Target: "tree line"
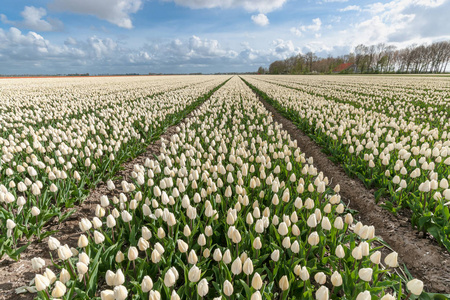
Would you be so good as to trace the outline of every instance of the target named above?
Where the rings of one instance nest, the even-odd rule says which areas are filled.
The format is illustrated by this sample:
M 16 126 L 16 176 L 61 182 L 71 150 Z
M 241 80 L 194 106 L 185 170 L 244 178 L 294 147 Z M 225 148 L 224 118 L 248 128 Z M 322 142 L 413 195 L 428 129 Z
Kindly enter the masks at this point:
M 278 60 L 271 63 L 268 69 L 261 67 L 258 69 L 258 73 L 262 74 L 266 73 L 271 74 L 301 74 L 342 72 L 351 73 L 355 72 L 360 73 L 444 73 L 449 65 L 450 57 L 450 41 L 442 41 L 433 43 L 429 45 L 413 45 L 406 48 L 398 49 L 392 45 L 387 45 L 384 43 L 368 46 L 361 44 L 355 47 L 354 52 L 342 56 L 322 58 L 311 52 L 290 57 L 284 60 Z M 346 69 L 341 71 L 338 67 L 345 63 Z

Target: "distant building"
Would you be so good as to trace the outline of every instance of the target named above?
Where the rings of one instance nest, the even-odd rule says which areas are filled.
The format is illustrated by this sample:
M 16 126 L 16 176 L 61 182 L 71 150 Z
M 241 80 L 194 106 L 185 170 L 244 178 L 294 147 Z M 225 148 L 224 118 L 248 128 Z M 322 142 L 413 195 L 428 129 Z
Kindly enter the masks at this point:
M 357 72 L 357 68 L 356 64 L 352 63 L 342 63 L 333 70 L 333 73 L 355 73 Z

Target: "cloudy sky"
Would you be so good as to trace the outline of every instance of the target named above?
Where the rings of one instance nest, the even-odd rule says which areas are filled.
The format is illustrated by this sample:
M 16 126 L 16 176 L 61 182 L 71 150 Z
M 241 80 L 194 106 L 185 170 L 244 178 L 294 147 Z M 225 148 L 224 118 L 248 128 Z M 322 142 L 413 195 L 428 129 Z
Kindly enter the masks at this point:
M 272 61 L 311 51 L 321 56 L 346 54 L 361 42 L 367 45 L 382 42 L 400 47 L 450 39 L 450 23 L 447 18 L 450 11 L 450 0 L 384 0 L 380 1 L 362 0 L 1 0 L 0 15 L 0 74 L 60 74 L 77 73 L 104 74 L 111 73 L 147 73 L 151 72 L 178 73 L 201 72 L 206 73 L 255 71 L 260 66 L 267 67 Z

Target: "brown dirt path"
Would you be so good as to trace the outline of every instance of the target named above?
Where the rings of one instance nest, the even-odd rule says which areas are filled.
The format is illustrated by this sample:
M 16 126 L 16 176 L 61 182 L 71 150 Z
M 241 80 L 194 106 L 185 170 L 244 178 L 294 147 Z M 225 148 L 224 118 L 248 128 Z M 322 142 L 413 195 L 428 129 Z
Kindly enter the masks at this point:
M 413 228 L 408 218 L 394 215 L 375 204 L 374 194 L 369 190 L 357 179 L 353 179 L 348 176 L 340 165 L 333 163 L 315 142 L 299 129 L 289 120 L 277 112 L 275 108 L 260 98 L 265 107 L 273 114 L 274 121 L 283 124 L 283 128 L 288 131 L 292 139 L 296 139 L 298 145 L 306 157 L 313 157 L 314 166 L 330 179 L 334 188 L 335 184 L 340 184 L 340 193 L 343 201 L 348 204 L 350 208 L 359 211 L 355 219 L 360 221 L 365 225 L 374 225 L 376 229 L 376 235 L 380 237 L 394 250 L 399 253 L 399 264 L 404 263 L 412 275 L 424 282 L 426 291 L 444 293 L 450 293 L 450 255 L 433 240 L 420 237 L 418 231 Z
M 61 224 L 50 225 L 44 230 L 59 230 L 53 236 L 59 240 L 62 244 L 67 244 L 71 247 L 76 247 L 78 238 L 81 233 L 78 223 L 81 218 L 87 218 L 91 220 L 95 215 L 95 206 L 100 203 L 100 196 L 107 195 L 110 200 L 113 195 L 117 196 L 122 191 L 121 182 L 123 180 L 130 182 L 131 173 L 135 164 L 143 165 L 146 159 L 160 154 L 160 149 L 163 139 L 169 140 L 172 135 L 176 133 L 176 127 L 192 116 L 207 100 L 190 113 L 178 124 L 168 127 L 165 133 L 161 135 L 159 139 L 148 146 L 146 151 L 134 159 L 122 164 L 123 169 L 116 173 L 120 179 L 114 181 L 116 189 L 112 192 L 107 189 L 106 183 L 101 183 L 94 189 L 90 193 L 84 202 L 79 206 L 75 207 L 76 212 Z M 23 252 L 20 260 L 16 262 L 8 257 L 0 259 L 0 300 L 33 299 L 37 295 L 32 293 L 18 294 L 15 293 L 15 289 L 22 286 L 29 285 L 30 281 L 34 278 L 35 274 L 32 268 L 31 259 L 35 257 L 42 257 L 46 262 L 46 267 L 48 267 L 58 274 L 52 264 L 47 243 L 49 238 L 45 238 L 42 243 L 36 240 Z

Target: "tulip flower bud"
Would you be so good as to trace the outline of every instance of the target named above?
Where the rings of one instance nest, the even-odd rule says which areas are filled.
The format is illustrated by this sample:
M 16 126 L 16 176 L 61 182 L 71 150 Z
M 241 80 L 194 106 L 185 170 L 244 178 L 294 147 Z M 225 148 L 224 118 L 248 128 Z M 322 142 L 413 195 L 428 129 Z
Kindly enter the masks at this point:
M 72 257 L 72 252 L 68 246 L 69 245 L 59 246 L 57 253 L 58 251 L 58 257 L 62 260 L 64 261 L 71 257 Z
M 262 297 L 260 292 L 259 290 L 254 293 L 252 295 L 250 300 L 262 300 Z
M 55 283 L 55 286 L 52 292 L 52 297 L 58 298 L 63 297 L 66 292 L 67 289 L 63 282 L 57 281 Z
M 368 256 L 370 251 L 370 248 L 369 243 L 364 241 L 365 242 L 361 242 L 359 246 L 361 249 L 362 256 Z
M 114 287 L 114 296 L 116 300 L 123 300 L 127 298 L 128 294 L 128 292 L 125 286 L 121 285 Z
M 56 280 L 57 279 L 55 274 L 54 273 L 54 272 L 47 268 L 46 269 L 44 273 L 44 276 L 48 278 L 50 282 L 50 284 L 53 284 Z
M 206 239 L 204 234 L 200 234 L 197 241 L 198 245 L 202 247 L 206 245 Z
M 149 294 L 149 300 L 160 300 L 161 298 L 161 296 L 159 292 L 157 291 L 155 291 L 151 290 Z
M 254 289 L 259 290 L 262 288 L 262 284 L 263 284 L 261 277 L 258 272 L 257 274 L 257 271 L 253 277 L 251 284 Z
M 132 246 L 133 247 L 130 247 L 128 251 L 128 255 L 127 255 L 129 260 L 132 261 L 136 260 L 138 256 L 138 251 L 136 247 Z
M 78 240 L 78 246 L 79 248 L 83 248 L 87 246 L 89 243 L 88 239 L 87 239 L 86 235 L 82 234 L 81 234 Z
M 231 263 L 231 253 L 229 249 L 227 249 L 223 255 L 222 262 L 223 260 L 224 264 L 229 265 L 227 264 Z
M 161 260 L 161 254 L 155 249 L 154 249 L 151 254 L 151 258 L 152 262 L 156 264 L 157 263 Z
M 152 234 L 150 230 L 145 226 L 144 225 L 141 229 L 142 238 L 143 238 L 148 241 L 152 236 Z
M 222 260 L 222 254 L 219 248 L 216 248 L 213 254 L 213 259 L 218 262 Z
M 384 295 L 381 299 L 380 297 L 380 300 L 395 300 L 395 297 L 391 296 L 393 295 L 388 294 Z
M 258 233 L 263 233 L 264 231 L 264 224 L 263 220 L 260 219 L 256 221 L 255 226 L 255 231 Z
M 94 232 L 94 240 L 96 244 L 98 244 L 103 243 L 103 242 L 105 239 L 104 235 L 98 231 L 96 229 Z
M 85 232 L 91 229 L 92 227 L 92 223 L 86 218 L 82 218 L 80 222 L 79 221 L 79 226 L 82 232 Z
M 398 267 L 398 263 L 397 258 L 398 258 L 398 254 L 397 252 L 393 252 L 386 256 L 384 261 L 386 264 L 387 265 L 392 268 Z
M 278 233 L 283 236 L 284 236 L 288 233 L 288 229 L 286 224 L 285 222 L 281 222 L 278 227 Z
M 161 227 L 159 227 L 157 233 L 158 238 L 161 239 L 165 238 L 166 234 L 163 228 Z
M 173 290 L 171 296 L 170 300 L 179 300 L 181 299 L 175 290 Z
M 82 275 L 84 275 L 88 270 L 88 266 L 82 262 L 78 262 L 76 265 L 78 273 Z
M 176 279 L 175 275 L 171 269 L 169 269 L 166 273 L 164 277 L 164 282 L 165 286 L 169 288 L 173 286 L 175 284 L 176 280 Z
M 308 239 L 308 243 L 312 246 L 314 246 L 318 244 L 320 240 L 320 238 L 317 232 L 315 232 L 317 231 L 313 232 L 309 235 Z
M 197 287 L 197 291 L 199 296 L 202 297 L 206 296 L 207 292 L 208 294 L 209 289 L 207 280 L 204 278 L 198 283 Z
M 335 220 L 334 225 L 335 228 L 339 230 L 343 229 L 344 225 L 344 223 L 341 217 L 337 217 Z
M 64 267 L 61 271 L 59 278 L 60 281 L 65 284 L 67 282 L 70 280 L 70 275 L 68 271 L 67 271 Z
M 355 247 L 352 251 L 352 257 L 357 260 L 361 260 L 362 258 L 362 252 L 360 247 L 359 246 Z
M 319 272 L 315 274 L 314 278 L 317 283 L 321 285 L 325 284 L 326 280 L 326 276 L 323 272 Z
M 341 274 L 336 271 L 332 274 L 331 278 L 331 282 L 333 285 L 334 286 L 341 286 L 343 282 L 343 280 Z
M 94 217 L 92 221 L 93 226 L 96 230 L 97 229 L 102 227 L 102 222 L 98 217 Z
M 299 253 L 300 247 L 300 246 L 297 240 L 295 240 L 293 244 L 292 242 L 291 249 L 291 251 L 296 254 Z
M 366 290 L 367 291 L 362 292 L 358 294 L 356 300 L 371 300 L 371 296 L 370 292 Z
M 177 240 L 178 248 L 178 250 L 182 253 L 188 252 L 187 251 L 189 247 L 187 243 L 182 240 Z
M 123 273 L 121 269 L 120 269 L 115 273 L 111 272 L 113 271 L 108 270 L 106 274 L 106 280 L 108 285 L 113 286 L 117 286 L 121 285 L 125 282 L 125 278 Z
M 194 250 L 192 250 L 189 252 L 188 259 L 188 263 L 192 264 L 196 264 L 198 262 L 198 258 Z
M 280 255 L 280 251 L 277 249 L 273 251 L 271 255 L 271 259 L 276 262 L 279 260 Z
M 372 276 L 373 270 L 372 268 L 361 268 L 358 273 L 359 277 L 363 280 L 367 282 L 370 282 L 372 280 Z
M 91 264 L 90 263 L 90 259 L 88 255 L 84 252 L 82 253 L 80 253 L 78 259 L 79 257 L 79 262 L 81 262 L 87 265 Z
M 39 215 L 40 213 L 40 211 L 38 207 L 34 206 L 33 206 L 31 210 L 31 212 L 32 216 L 36 216 L 35 217 Z
M 421 294 L 423 290 L 423 286 L 424 286 L 422 281 L 417 279 L 412 279 L 407 283 L 407 287 L 409 291 L 413 294 L 417 296 L 421 295 Z
M 232 273 L 235 275 L 239 275 L 242 271 L 242 263 L 239 257 L 233 261 L 231 268 Z
M 381 252 L 379 251 L 377 251 L 373 253 L 370 257 L 371 262 L 378 265 L 380 263 L 381 257 Z
M 45 262 L 42 258 L 38 257 L 32 259 L 31 260 L 33 271 L 37 271 L 45 266 Z
M 282 276 L 282 277 L 279 282 L 279 286 L 282 291 L 285 291 L 289 289 L 289 281 L 286 275 Z
M 149 242 L 145 240 L 145 239 L 141 237 L 138 242 L 138 246 L 139 250 L 143 251 L 147 250 L 150 246 Z
M 311 228 L 315 228 L 317 225 L 317 219 L 315 214 L 311 214 L 308 219 L 307 221 L 307 225 Z
M 114 293 L 114 291 L 112 290 L 105 290 L 101 292 L 100 297 L 101 295 L 101 300 L 115 300 Z
M 253 273 L 253 263 L 251 259 L 249 258 L 247 258 L 244 263 L 243 266 L 243 272 L 247 275 L 249 275 Z
M 299 274 L 300 279 L 304 281 L 308 280 L 310 277 L 309 273 L 305 266 L 303 266 L 300 271 Z
M 183 228 L 183 233 L 185 237 L 189 237 L 191 233 L 191 231 L 188 225 L 185 225 L 184 230 Z
M 38 291 L 42 291 L 46 289 L 50 284 L 50 280 L 46 277 L 42 275 L 38 274 L 36 274 L 35 278 L 35 282 L 36 290 Z
M 56 238 L 50 237 L 48 241 L 48 245 L 50 250 L 56 250 L 60 247 L 60 243 Z
M 201 270 L 195 265 L 193 266 L 192 266 L 188 273 L 188 275 L 189 281 L 194 282 L 198 282 L 200 279 L 201 274 Z
M 121 263 L 125 258 L 124 254 L 119 250 L 116 254 L 115 259 L 115 260 L 117 263 Z
M 353 216 L 349 213 L 345 215 L 345 218 L 344 222 L 349 225 L 353 223 Z
M 131 215 L 128 211 L 124 210 L 121 213 L 122 220 L 126 223 L 130 222 L 132 220 L 132 216 Z
M 150 291 L 153 287 L 153 282 L 150 276 L 146 275 L 143 279 L 141 285 L 141 291 L 145 293 Z
M 331 224 L 328 218 L 329 217 L 323 217 L 321 224 L 321 225 L 324 230 L 329 230 L 327 231 L 331 230 Z
M 233 294 L 234 290 L 233 285 L 227 280 L 226 279 L 224 283 L 223 290 L 224 294 L 229 297 L 230 296 Z
M 290 248 L 291 246 L 290 238 L 287 235 L 282 241 L 282 246 L 286 249 Z

